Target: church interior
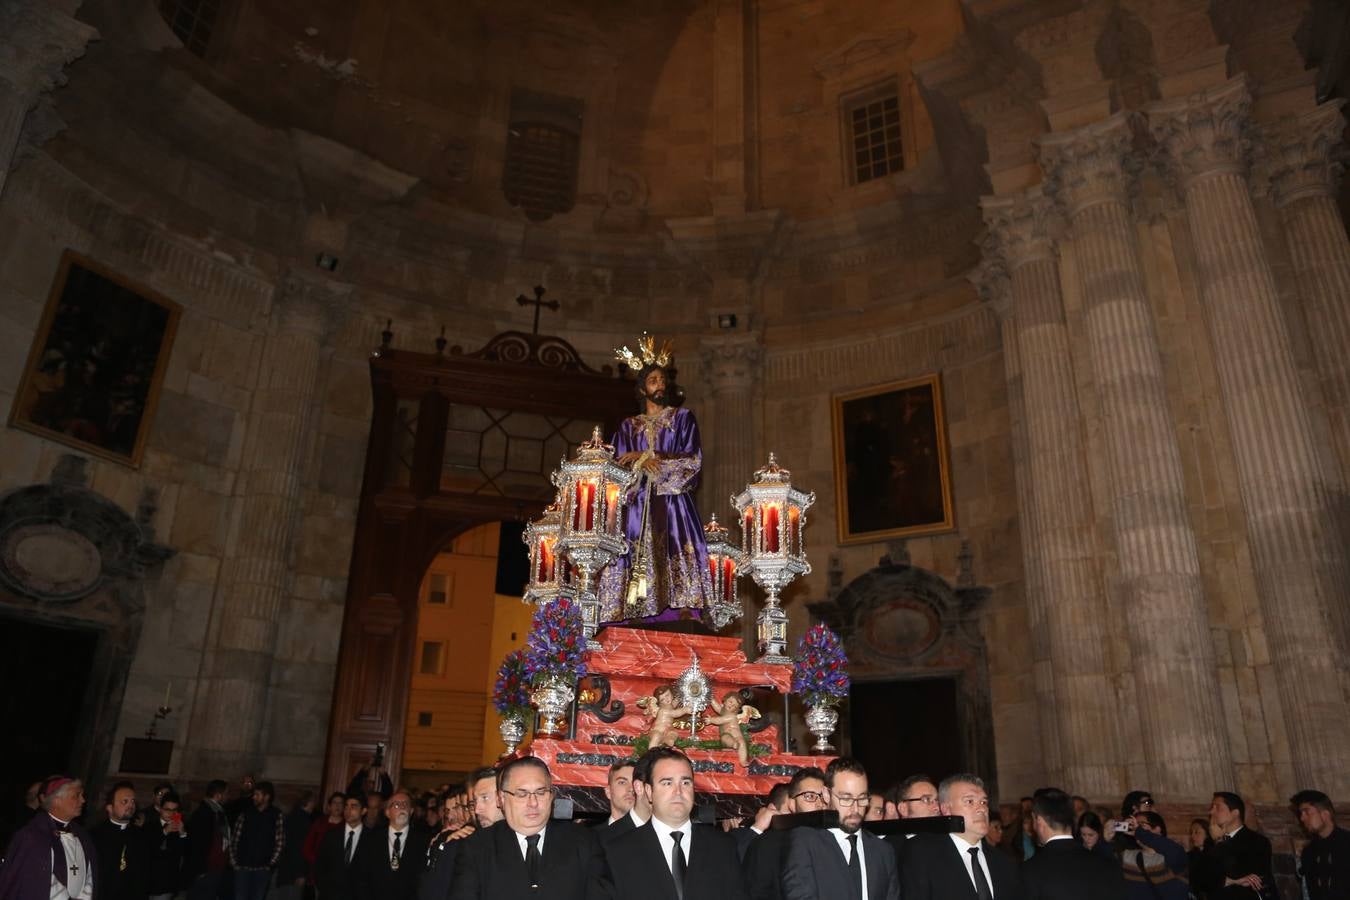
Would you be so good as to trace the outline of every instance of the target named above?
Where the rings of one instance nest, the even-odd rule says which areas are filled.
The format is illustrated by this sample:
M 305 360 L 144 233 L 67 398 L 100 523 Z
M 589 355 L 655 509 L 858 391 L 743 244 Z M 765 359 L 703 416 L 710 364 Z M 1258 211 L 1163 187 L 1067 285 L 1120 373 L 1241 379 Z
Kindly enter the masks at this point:
M 1296 833 L 1286 798 L 1308 787 L 1350 804 L 1350 195 L 1342 181 L 1350 81 L 1350 22 L 1334 0 L 458 0 L 454 1 L 10 0 L 0 5 L 0 499 L 0 641 L 13 684 L 59 669 L 42 690 L 7 690 L 2 704 L 26 757 L 1 775 L 7 807 L 33 779 L 69 769 L 90 782 L 154 771 L 185 787 L 254 771 L 287 788 L 336 788 L 381 745 L 393 770 L 423 785 L 451 781 L 503 752 L 490 697 L 496 664 L 529 630 L 521 530 L 549 502 L 548 473 L 599 424 L 637 411 L 613 352 L 646 332 L 668 341 L 704 447 L 698 512 L 736 522 L 729 500 L 773 454 L 814 501 L 803 531 L 812 569 L 783 591 L 790 647 L 818 620 L 841 634 L 854 686 L 836 740 L 893 782 L 917 770 L 978 772 L 1007 801 L 1050 783 L 1108 806 L 1144 787 L 1172 811 L 1204 810 L 1214 790 L 1239 791 L 1272 836 Z M 759 592 L 742 584 L 746 614 L 729 628 L 753 655 Z M 782 724 L 803 750 L 810 739 L 796 710 Z

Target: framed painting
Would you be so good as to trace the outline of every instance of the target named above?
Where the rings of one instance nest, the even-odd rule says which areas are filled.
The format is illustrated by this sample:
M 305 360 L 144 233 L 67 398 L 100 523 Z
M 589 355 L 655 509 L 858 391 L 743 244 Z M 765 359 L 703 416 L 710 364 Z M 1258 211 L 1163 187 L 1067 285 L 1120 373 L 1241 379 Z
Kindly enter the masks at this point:
M 133 467 L 140 463 L 181 310 L 179 305 L 125 279 L 100 264 L 67 250 L 63 255 L 10 413 L 10 425 Z
M 844 544 L 869 542 L 952 530 L 954 523 L 945 424 L 939 375 L 934 374 L 840 394 L 833 397 L 833 439 L 839 543 Z

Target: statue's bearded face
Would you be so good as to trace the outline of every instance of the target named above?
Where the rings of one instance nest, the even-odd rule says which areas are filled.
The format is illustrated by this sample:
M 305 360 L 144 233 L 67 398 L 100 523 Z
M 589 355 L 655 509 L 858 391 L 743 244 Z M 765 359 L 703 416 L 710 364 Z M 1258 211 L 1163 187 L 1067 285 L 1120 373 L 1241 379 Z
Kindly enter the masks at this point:
M 644 396 L 653 402 L 660 403 L 664 401 L 667 387 L 667 380 L 665 372 L 658 368 L 647 373 L 642 384 Z

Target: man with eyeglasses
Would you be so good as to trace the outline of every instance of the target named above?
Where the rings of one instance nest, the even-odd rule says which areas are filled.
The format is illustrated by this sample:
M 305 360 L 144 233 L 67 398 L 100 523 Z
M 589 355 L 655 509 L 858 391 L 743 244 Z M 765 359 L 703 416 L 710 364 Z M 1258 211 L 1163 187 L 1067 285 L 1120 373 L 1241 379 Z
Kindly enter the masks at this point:
M 744 859 L 748 890 L 751 900 L 779 900 L 782 896 L 782 875 L 787 849 L 789 832 L 768 828 L 751 842 Z M 826 809 L 829 805 L 824 772 L 817 767 L 804 767 L 797 770 L 788 784 L 783 814 L 810 812 Z
M 838 897 L 842 900 L 899 900 L 899 880 L 894 853 L 881 839 L 861 829 L 870 800 L 866 769 L 856 760 L 842 756 L 832 761 L 824 772 L 829 806 L 839 814 L 839 826 L 823 830 L 812 828 L 796 828 L 789 833 L 788 851 L 782 878 L 784 900 L 821 900 Z
M 660 900 L 744 900 L 746 894 L 734 840 L 727 833 L 708 825 L 694 825 L 690 820 L 694 805 L 693 767 L 687 756 L 674 748 L 662 747 L 651 751 L 650 781 L 642 786 L 652 806 L 652 818 L 644 825 L 605 844 L 605 851 L 614 879 L 615 897 Z
M 944 779 L 938 786 L 939 814 L 963 816 L 964 832 L 945 835 L 924 834 L 914 837 L 902 878 L 902 896 L 907 900 L 1022 900 L 1024 894 L 1019 871 L 1007 854 L 993 851 L 985 839 L 990 827 L 989 801 L 982 779 L 972 774 L 958 774 Z
M 940 815 L 937 794 L 937 787 L 928 775 L 920 773 L 909 776 L 895 788 L 896 810 L 899 819 L 923 818 Z M 903 878 L 910 849 L 911 840 L 916 835 L 911 834 L 894 834 L 884 838 L 894 849 L 898 868 Z
M 442 823 L 446 826 L 429 843 L 427 869 L 422 878 L 418 894 L 419 900 L 445 900 L 449 895 L 458 851 L 463 845 L 464 840 L 481 828 L 489 827 L 503 817 L 496 798 L 496 768 L 484 767 L 473 771 L 465 783 L 464 790 L 450 789 L 443 793 Z M 452 824 L 457 817 L 462 823 L 457 827 Z M 472 798 L 472 812 L 469 812 L 469 798 Z M 471 820 L 468 825 L 462 821 L 466 816 Z
M 1141 847 L 1130 831 L 1117 830 L 1116 826 L 1136 816 L 1142 811 L 1156 811 L 1155 803 L 1149 790 L 1133 790 L 1126 794 L 1122 802 L 1119 820 L 1109 820 L 1105 826 L 1112 832 L 1111 840 L 1112 848 L 1116 854 L 1138 851 Z
M 450 894 L 452 900 L 608 900 L 612 895 L 611 884 L 600 843 L 592 830 L 564 820 L 550 820 L 555 792 L 547 764 L 535 757 L 520 757 L 505 765 L 497 774 L 498 800 L 504 817 L 463 841 L 457 856 Z
M 399 789 L 390 796 L 385 806 L 389 824 L 371 829 L 370 839 L 363 847 L 364 854 L 358 868 L 360 900 L 414 900 L 426 864 L 428 836 L 421 830 L 412 827 L 413 800 L 408 792 Z

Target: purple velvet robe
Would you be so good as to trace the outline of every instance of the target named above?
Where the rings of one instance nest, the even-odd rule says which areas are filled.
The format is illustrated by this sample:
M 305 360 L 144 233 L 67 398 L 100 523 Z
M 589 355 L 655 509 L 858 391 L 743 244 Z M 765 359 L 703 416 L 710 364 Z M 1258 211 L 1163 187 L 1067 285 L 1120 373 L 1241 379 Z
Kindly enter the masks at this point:
M 653 416 L 637 415 L 624 420 L 612 440 L 616 456 L 651 449 L 659 456 L 659 472 L 645 474 L 630 491 L 625 516 L 625 533 L 631 545 L 628 555 L 615 559 L 601 574 L 598 586 L 601 622 L 651 618 L 677 618 L 684 615 L 698 616 L 713 595 L 704 532 L 692 494 L 699 482 L 702 456 L 698 425 L 693 413 L 683 408 L 667 408 Z M 636 559 L 648 559 L 648 598 L 638 609 L 624 609 L 624 599 Z
M 49 814 L 40 811 L 23 827 L 16 832 L 5 851 L 4 863 L 0 867 L 0 900 L 50 900 L 53 869 L 53 852 L 59 866 L 57 879 L 66 884 L 64 849 L 57 834 L 58 824 Z M 98 893 L 97 850 L 87 831 L 77 823 L 71 823 L 70 830 L 78 839 L 83 849 L 96 898 Z

